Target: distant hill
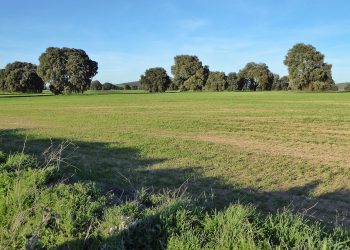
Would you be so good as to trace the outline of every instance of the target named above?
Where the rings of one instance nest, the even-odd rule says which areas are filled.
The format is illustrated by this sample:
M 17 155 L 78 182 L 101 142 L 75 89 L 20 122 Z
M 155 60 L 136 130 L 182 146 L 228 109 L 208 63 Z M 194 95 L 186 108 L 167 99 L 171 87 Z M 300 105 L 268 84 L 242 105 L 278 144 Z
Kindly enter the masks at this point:
M 338 86 L 339 91 L 340 90 L 344 90 L 344 87 L 349 84 L 350 84 L 350 82 L 347 82 L 343 83 L 339 83 L 335 85 Z

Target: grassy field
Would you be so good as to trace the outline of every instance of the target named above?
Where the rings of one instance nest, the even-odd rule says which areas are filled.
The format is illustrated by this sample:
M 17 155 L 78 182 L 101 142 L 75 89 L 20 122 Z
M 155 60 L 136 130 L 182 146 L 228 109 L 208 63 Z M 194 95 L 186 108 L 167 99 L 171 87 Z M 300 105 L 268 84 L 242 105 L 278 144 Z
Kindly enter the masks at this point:
M 0 147 L 13 151 L 21 149 L 27 137 L 26 152 L 39 154 L 53 142 L 72 140 L 78 147 L 67 161 L 73 164 L 76 178 L 95 181 L 107 191 L 123 188 L 136 189 L 143 187 L 156 189 L 186 187 L 188 192 L 208 206 L 220 209 L 234 202 L 251 203 L 263 212 L 274 212 L 284 206 L 325 222 L 350 226 L 350 93 L 301 93 L 277 92 L 237 93 L 233 92 L 213 93 L 179 93 L 150 94 L 129 91 L 102 95 L 52 96 L 18 96 L 0 95 Z

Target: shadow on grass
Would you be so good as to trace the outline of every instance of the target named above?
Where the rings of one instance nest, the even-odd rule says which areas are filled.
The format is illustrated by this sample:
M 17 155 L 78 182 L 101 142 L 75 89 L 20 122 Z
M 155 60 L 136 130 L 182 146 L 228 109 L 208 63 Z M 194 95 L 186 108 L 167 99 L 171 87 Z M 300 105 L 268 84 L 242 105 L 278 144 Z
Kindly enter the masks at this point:
M 131 91 L 126 90 L 114 91 L 113 90 L 107 91 L 109 90 L 105 91 L 101 90 L 100 92 L 98 91 L 90 92 L 86 92 L 82 95 L 80 96 L 91 95 L 114 95 L 114 94 L 118 95 L 122 94 L 123 95 L 148 95 L 167 94 L 177 94 L 182 92 L 176 91 L 167 91 L 163 93 L 155 92 L 154 93 L 146 91 L 142 91 L 138 90 L 137 91 L 129 90 Z
M 131 194 L 136 190 L 143 188 L 151 188 L 157 191 L 165 188 L 174 189 L 178 188 L 182 185 L 186 185 L 188 194 L 196 199 L 207 208 L 223 209 L 229 205 L 238 201 L 243 204 L 253 204 L 262 214 L 273 213 L 286 207 L 292 211 L 323 222 L 327 225 L 340 225 L 350 228 L 350 190 L 339 190 L 316 197 L 312 197 L 312 191 L 318 187 L 319 183 L 315 182 L 302 186 L 280 191 L 264 191 L 238 187 L 233 184 L 227 184 L 219 177 L 207 177 L 200 166 L 190 166 L 183 168 L 174 167 L 157 169 L 150 167 L 162 162 L 167 159 L 148 159 L 142 156 L 137 148 L 126 147 L 118 143 L 89 142 L 73 141 L 77 148 L 72 155 L 73 146 L 67 150 L 68 157 L 67 161 L 73 163 L 77 168 L 71 167 L 70 171 L 74 174 L 73 181 L 94 181 L 104 190 L 116 193 Z M 51 139 L 25 138 L 25 130 L 0 130 L 0 149 L 8 153 L 21 151 L 26 140 L 25 152 L 38 155 L 51 145 L 57 145 L 64 140 L 59 138 Z
M 57 148 L 65 141 L 65 148 L 61 157 L 61 162 L 66 172 L 73 175 L 73 180 L 88 181 L 94 181 L 102 187 L 115 189 L 128 187 L 134 189 L 138 188 L 134 184 L 142 182 L 141 178 L 141 174 L 137 174 L 138 171 L 152 165 L 162 162 L 165 159 L 147 159 L 141 156 L 136 148 L 126 147 L 119 143 L 88 142 L 80 141 L 69 142 L 62 138 L 43 139 L 37 138 L 27 137 L 23 129 L 0 130 L 0 149 L 8 154 L 12 152 L 19 152 L 23 151 L 29 154 L 32 154 L 39 158 L 39 163 L 45 161 L 45 157 L 42 153 L 50 147 Z
M 14 98 L 31 97 L 42 97 L 55 96 L 51 94 L 43 94 L 39 93 L 41 94 L 0 94 L 0 99 L 10 98 Z
M 117 91 L 109 90 L 100 90 L 102 91 L 86 92 L 83 94 L 81 95 L 80 93 L 80 96 L 93 95 L 116 95 L 120 94 L 133 95 L 140 95 L 151 94 L 148 92 L 141 92 L 130 90 L 132 91 L 124 90 Z

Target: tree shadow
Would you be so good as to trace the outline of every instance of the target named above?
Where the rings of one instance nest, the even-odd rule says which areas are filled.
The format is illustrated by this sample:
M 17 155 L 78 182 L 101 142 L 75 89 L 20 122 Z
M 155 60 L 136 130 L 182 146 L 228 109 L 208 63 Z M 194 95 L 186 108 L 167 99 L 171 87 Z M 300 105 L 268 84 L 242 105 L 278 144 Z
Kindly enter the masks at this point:
M 188 169 L 180 170 L 176 168 L 172 169 L 152 170 L 151 174 L 164 178 L 167 176 L 184 176 L 179 178 L 180 182 L 185 177 L 189 178 L 186 184 L 190 195 L 200 200 L 200 204 L 205 204 L 205 207 L 221 210 L 233 203 L 239 202 L 243 204 L 252 204 L 257 208 L 259 212 L 266 215 L 270 213 L 273 214 L 285 208 L 295 213 L 301 214 L 311 220 L 322 222 L 326 226 L 332 227 L 338 225 L 345 227 L 350 228 L 350 191 L 341 189 L 318 196 L 313 196 L 314 191 L 318 188 L 320 181 L 314 181 L 302 186 L 294 187 L 288 190 L 266 191 L 250 188 L 244 188 L 231 184 L 224 183 L 221 177 L 208 177 L 202 172 L 202 168 L 199 166 Z M 142 170 L 146 174 L 150 174 L 150 171 Z
M 102 89 L 102 92 L 97 92 L 89 93 L 85 93 L 82 95 L 80 96 L 93 95 L 144 95 L 151 94 L 148 92 L 135 92 L 131 90 L 130 92 L 123 90 L 118 91 L 110 90 L 110 93 L 109 90 L 108 90 L 103 91 Z
M 196 199 L 201 204 L 208 208 L 222 209 L 233 203 L 253 204 L 262 214 L 273 213 L 286 207 L 296 213 L 301 213 L 310 218 L 321 221 L 326 225 L 340 225 L 350 228 L 350 190 L 339 190 L 315 197 L 311 195 L 320 183 L 316 181 L 303 186 L 295 187 L 288 190 L 264 191 L 248 188 L 243 188 L 231 183 L 229 184 L 220 177 L 207 177 L 200 166 L 156 168 L 151 167 L 167 160 L 163 159 L 145 158 L 137 148 L 126 147 L 120 143 L 75 141 L 67 150 L 67 155 L 62 155 L 73 165 L 67 165 L 73 176 L 71 181 L 95 181 L 103 190 L 132 195 L 135 190 L 142 188 L 152 188 L 157 191 L 166 188 L 175 189 L 186 185 L 188 194 Z M 30 137 L 26 139 L 25 130 L 18 129 L 0 130 L 0 149 L 8 153 L 22 151 L 25 142 L 25 152 L 32 154 L 39 155 L 51 145 L 60 145 L 64 138 L 44 139 Z
M 44 94 L 40 93 L 38 94 L 0 94 L 0 99 L 11 98 L 17 98 L 28 97 L 26 98 L 31 97 L 31 98 L 38 97 L 46 97 L 55 96 L 51 94 Z
M 199 204 L 209 211 L 213 209 L 218 210 L 222 210 L 229 205 L 239 202 L 241 204 L 253 204 L 262 216 L 273 214 L 286 208 L 291 212 L 301 214 L 309 220 L 307 221 L 322 222 L 322 226 L 325 226 L 325 232 L 330 232 L 336 225 L 349 229 L 350 225 L 349 208 L 350 202 L 334 203 L 325 196 L 333 198 L 336 196 L 343 195 L 348 196 L 350 192 L 346 190 L 333 192 L 321 197 L 313 198 L 305 196 L 319 186 L 317 182 L 312 182 L 304 186 L 296 187 L 285 191 L 265 192 L 261 192 L 257 190 L 237 188 L 229 185 L 223 185 L 219 178 L 198 177 L 197 175 L 196 179 L 187 183 L 189 194 L 196 199 L 193 204 Z M 164 217 L 163 210 L 149 215 L 141 220 L 135 227 L 129 227 L 114 233 L 110 233 L 108 237 L 101 239 L 91 239 L 87 240 L 81 239 L 66 242 L 55 249 L 75 249 L 81 245 L 85 249 L 111 249 L 106 246 L 115 246 L 117 247 L 112 249 L 119 249 L 118 246 L 122 243 L 121 249 L 154 249 L 149 246 L 160 246 L 156 249 L 166 249 L 166 244 L 170 236 L 157 227 L 162 223 L 159 219 Z M 151 173 L 162 176 L 169 174 L 173 176 L 179 175 L 179 169 L 169 169 L 165 170 L 161 170 Z M 204 191 L 202 186 L 201 190 L 196 190 L 197 181 L 207 185 L 205 189 L 210 189 L 214 194 L 212 196 Z M 192 170 L 183 170 L 182 175 L 193 174 Z M 142 237 L 147 234 L 147 238 Z M 336 218 L 336 221 L 330 222 Z M 225 193 L 220 193 L 220 190 Z
M 27 137 L 24 129 L 16 129 L 0 130 L 0 149 L 6 153 L 11 153 L 24 151 L 26 153 L 35 155 L 38 159 L 40 165 L 46 161 L 47 155 L 42 153 L 49 149 L 57 151 L 62 150 L 62 154 L 59 155 L 61 164 L 66 174 L 71 174 L 70 181 L 93 181 L 103 188 L 116 190 L 123 189 L 137 189 L 136 183 L 143 183 L 143 176 L 136 173 L 141 169 L 143 169 L 163 161 L 165 159 L 147 159 L 141 156 L 138 149 L 125 146 L 119 142 L 111 143 L 100 142 L 68 141 L 63 138 L 51 138 L 53 139 L 41 138 Z

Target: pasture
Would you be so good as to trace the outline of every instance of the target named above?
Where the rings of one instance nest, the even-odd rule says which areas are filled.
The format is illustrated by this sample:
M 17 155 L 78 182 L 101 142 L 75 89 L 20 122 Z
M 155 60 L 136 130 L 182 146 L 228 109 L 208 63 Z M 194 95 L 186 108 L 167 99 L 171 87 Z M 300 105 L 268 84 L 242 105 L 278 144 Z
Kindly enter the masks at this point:
M 158 190 L 166 188 L 172 189 L 186 187 L 188 193 L 209 207 L 220 209 L 238 201 L 242 203 L 251 203 L 263 213 L 276 211 L 284 206 L 313 218 L 332 224 L 350 225 L 350 160 L 349 156 L 350 142 L 350 93 L 243 92 L 227 92 L 215 93 L 201 92 L 149 94 L 141 92 L 126 91 L 100 95 L 92 92 L 83 95 L 61 96 L 18 96 L 0 95 L 0 138 L 1 148 L 11 151 L 21 150 L 26 140 L 25 152 L 39 154 L 53 142 L 71 140 L 78 148 L 71 146 L 68 161 L 76 179 L 94 181 L 106 190 L 135 189 L 144 188 Z

